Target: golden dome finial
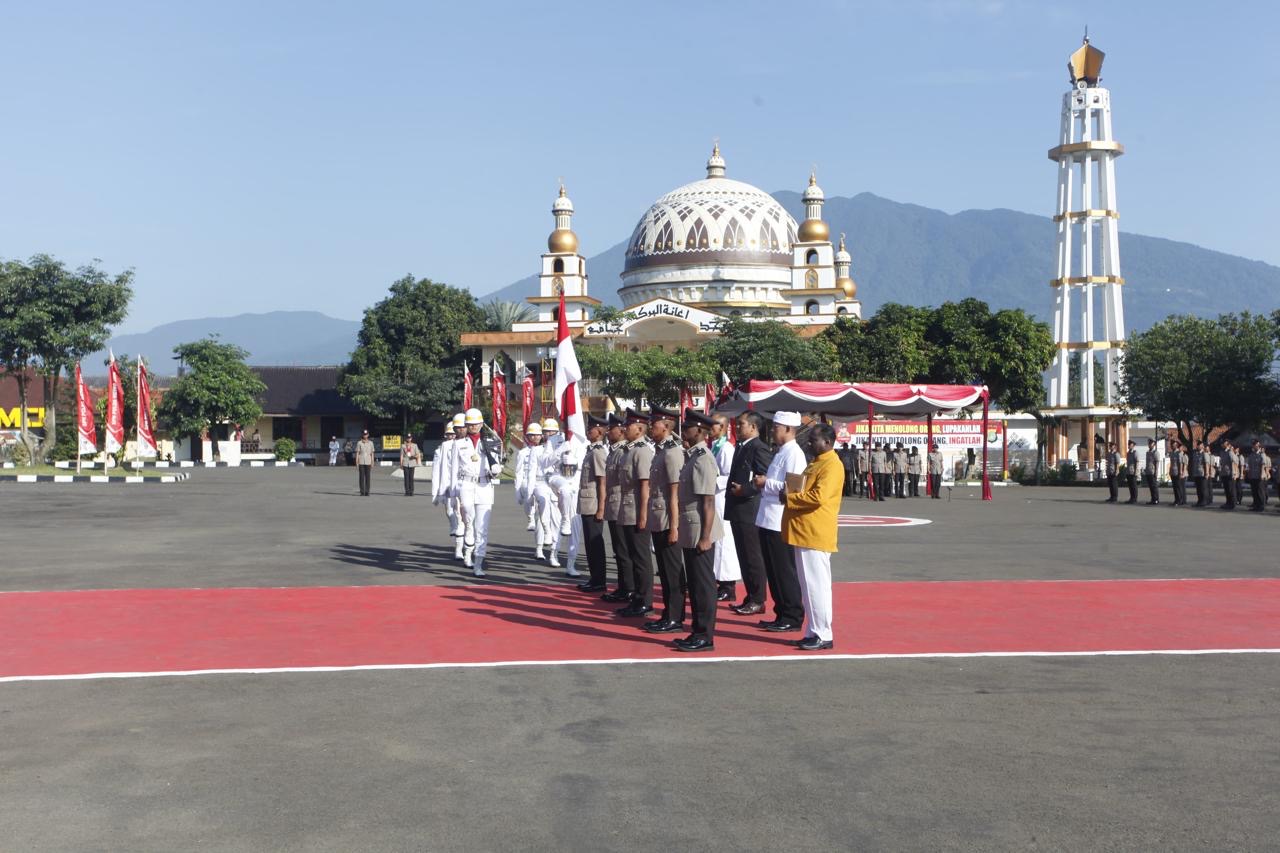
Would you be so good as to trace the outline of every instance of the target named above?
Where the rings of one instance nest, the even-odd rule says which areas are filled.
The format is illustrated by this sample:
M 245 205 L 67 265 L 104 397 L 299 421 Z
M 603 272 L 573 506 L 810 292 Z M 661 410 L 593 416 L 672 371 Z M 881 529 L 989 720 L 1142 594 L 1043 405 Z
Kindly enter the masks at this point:
M 816 169 L 812 169 L 809 178 L 809 186 L 816 186 Z
M 1091 85 L 1096 84 L 1100 79 L 1100 74 L 1104 59 L 1105 53 L 1092 46 L 1089 40 L 1086 30 L 1082 45 L 1070 56 L 1068 64 L 1070 79 L 1073 84 L 1082 80 Z
M 844 232 L 841 232 L 840 236 L 839 249 L 840 252 L 846 252 L 846 244 L 845 240 L 846 236 Z
M 562 178 L 559 183 L 559 197 L 562 198 L 566 197 L 566 189 Z

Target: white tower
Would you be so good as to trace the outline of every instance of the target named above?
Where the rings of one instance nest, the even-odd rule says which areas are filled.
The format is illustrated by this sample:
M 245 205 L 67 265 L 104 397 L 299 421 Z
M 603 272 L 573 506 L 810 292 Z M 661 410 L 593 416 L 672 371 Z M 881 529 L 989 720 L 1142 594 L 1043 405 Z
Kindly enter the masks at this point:
M 1088 417 L 1118 415 L 1119 356 L 1124 345 L 1124 324 L 1118 242 L 1118 220 L 1114 162 L 1124 149 L 1113 137 L 1109 91 L 1099 85 L 1104 54 L 1089 44 L 1087 35 L 1082 46 L 1071 56 L 1068 65 L 1072 87 L 1063 97 L 1059 144 L 1047 153 L 1058 165 L 1056 276 L 1050 283 L 1055 290 L 1053 329 L 1057 351 L 1049 373 L 1048 407 L 1064 414 Z M 1081 354 L 1077 393 L 1073 395 L 1070 362 L 1073 353 Z M 1103 372 L 1102 400 L 1095 393 L 1095 373 Z
M 513 324 L 513 331 L 535 331 L 555 328 L 560 294 L 564 295 L 567 320 L 573 326 L 583 326 L 589 321 L 592 308 L 599 305 L 600 301 L 588 295 L 588 279 L 585 268 L 585 259 L 579 252 L 578 239 L 571 225 L 574 208 L 562 183 L 552 209 L 555 227 L 548 238 L 548 251 L 541 256 L 541 268 L 539 278 L 539 295 L 527 298 L 537 309 L 538 320 Z
M 833 315 L 853 313 L 859 316 L 860 310 L 847 286 L 853 284 L 848 275 L 850 260 L 842 241 L 841 250 L 844 254 L 842 271 L 830 239 L 830 228 L 821 216 L 826 197 L 816 182 L 816 175 L 811 173 L 808 185 L 802 196 L 806 215 L 797 232 L 797 240 L 792 246 L 792 279 L 790 291 L 784 292 L 790 302 L 790 323 L 814 322 L 822 324 L 830 323 Z

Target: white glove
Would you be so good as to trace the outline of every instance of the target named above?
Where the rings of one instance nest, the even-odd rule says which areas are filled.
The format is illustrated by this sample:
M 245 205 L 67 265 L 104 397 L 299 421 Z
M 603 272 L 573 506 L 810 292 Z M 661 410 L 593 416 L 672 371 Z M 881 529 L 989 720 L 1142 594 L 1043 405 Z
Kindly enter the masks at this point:
M 499 464 L 495 463 L 490 466 L 490 475 L 494 477 L 498 476 L 502 473 L 503 467 Z

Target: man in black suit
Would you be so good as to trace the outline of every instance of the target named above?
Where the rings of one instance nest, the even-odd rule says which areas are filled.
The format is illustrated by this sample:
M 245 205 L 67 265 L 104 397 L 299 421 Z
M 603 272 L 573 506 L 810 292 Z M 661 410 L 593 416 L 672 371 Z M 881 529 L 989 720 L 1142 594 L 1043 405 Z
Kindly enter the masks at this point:
M 741 615 L 752 615 L 764 612 L 767 583 L 764 560 L 755 521 L 759 502 L 759 492 L 755 485 L 755 477 L 766 473 L 774 455 L 760 437 L 765 421 L 758 412 L 746 411 L 736 419 L 737 444 L 728 477 L 724 516 L 731 526 L 734 536 L 734 542 L 746 592 L 743 602 L 732 609 Z

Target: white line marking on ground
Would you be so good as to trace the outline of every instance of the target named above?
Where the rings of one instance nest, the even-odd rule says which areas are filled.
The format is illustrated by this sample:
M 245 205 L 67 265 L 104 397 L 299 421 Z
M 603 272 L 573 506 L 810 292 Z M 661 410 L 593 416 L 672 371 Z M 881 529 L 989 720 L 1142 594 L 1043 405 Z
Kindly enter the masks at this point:
M 1129 656 L 1173 655 L 1280 654 L 1280 648 L 1242 648 L 1238 649 L 1176 649 L 1154 650 L 937 652 L 907 653 L 825 654 L 725 657 L 697 657 L 584 659 L 465 662 L 444 662 L 413 664 L 378 664 L 343 666 L 211 669 L 186 671 L 118 672 L 9 676 L 0 677 L 0 683 L 43 681 L 64 681 L 149 678 L 210 675 L 312 673 L 406 670 L 497 668 L 532 666 L 573 666 L 630 664 L 737 663 L 791 661 L 856 661 L 912 659 Z

